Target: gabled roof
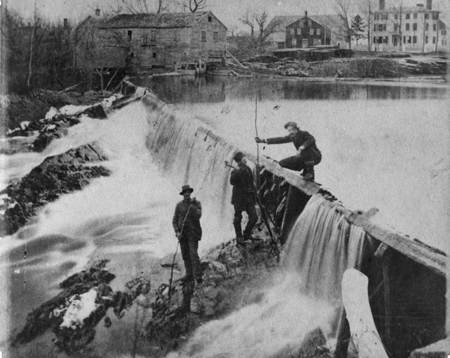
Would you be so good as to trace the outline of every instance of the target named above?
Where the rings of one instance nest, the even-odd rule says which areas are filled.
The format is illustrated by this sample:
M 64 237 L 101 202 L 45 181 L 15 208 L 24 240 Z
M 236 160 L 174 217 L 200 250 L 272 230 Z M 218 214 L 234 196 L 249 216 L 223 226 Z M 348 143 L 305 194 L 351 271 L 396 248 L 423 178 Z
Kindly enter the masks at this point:
M 337 15 L 308 15 L 307 18 L 312 20 L 325 27 L 326 27 L 334 33 L 339 34 L 342 32 L 341 30 L 344 25 L 342 19 Z M 306 17 L 302 15 L 300 16 L 275 16 L 270 22 L 268 26 L 271 24 L 275 24 L 275 32 L 285 32 L 286 27 L 301 19 Z
M 304 16 L 292 15 L 290 16 L 275 16 L 269 23 L 267 27 L 275 26 L 274 27 L 275 32 L 279 31 L 284 32 L 285 32 L 285 28 L 289 25 L 297 21 L 303 17 Z
M 205 12 L 194 12 L 172 13 L 150 14 L 120 14 L 107 21 L 102 28 L 181 28 L 192 27 L 197 23 L 205 16 L 210 15 L 215 18 L 226 28 L 215 15 L 214 15 L 209 11 Z

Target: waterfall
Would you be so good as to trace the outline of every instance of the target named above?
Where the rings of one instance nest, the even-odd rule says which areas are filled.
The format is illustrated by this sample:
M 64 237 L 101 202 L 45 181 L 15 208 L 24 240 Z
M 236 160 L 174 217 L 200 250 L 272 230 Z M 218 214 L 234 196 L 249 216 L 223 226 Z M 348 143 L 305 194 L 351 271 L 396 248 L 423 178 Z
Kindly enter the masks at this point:
M 232 230 L 232 219 L 233 211 L 231 203 L 231 192 L 232 188 L 229 182 L 229 176 L 231 168 L 225 166 L 225 160 L 231 161 L 236 148 L 220 137 L 214 134 L 208 126 L 197 120 L 191 120 L 181 119 L 168 112 L 166 107 L 163 111 L 156 104 L 161 103 L 149 93 L 144 99 L 148 114 L 147 119 L 151 128 L 147 138 L 147 147 L 152 154 L 153 159 L 158 165 L 164 175 L 170 178 L 171 182 L 180 187 L 185 184 L 191 185 L 194 189 L 193 196 L 200 200 L 203 206 L 202 223 L 204 240 L 201 246 L 210 247 L 221 242 L 229 240 L 235 236 Z
M 330 202 L 319 195 L 313 195 L 292 229 L 285 250 L 285 257 L 283 261 L 284 270 L 297 273 L 301 276 L 300 285 L 301 290 L 307 294 L 315 296 L 333 303 L 339 303 L 341 295 L 341 281 L 344 271 L 349 268 L 360 268 L 365 233 L 362 228 L 351 225 L 346 221 L 344 216 L 339 210 L 339 202 Z
M 309 332 L 319 327 L 327 337 L 329 348 L 334 349 L 338 324 L 339 314 L 341 310 L 341 280 L 344 272 L 347 268 L 360 266 L 365 234 L 363 230 L 348 224 L 343 215 L 339 211 L 339 204 L 335 202 L 331 203 L 319 195 L 313 195 L 297 220 L 288 238 L 280 271 L 276 280 L 277 284 L 267 288 L 263 299 L 259 302 L 244 306 L 223 319 L 211 322 L 199 328 L 180 354 L 172 353 L 168 358 L 183 357 L 237 357 L 275 357 L 294 356 L 300 348 L 302 341 Z

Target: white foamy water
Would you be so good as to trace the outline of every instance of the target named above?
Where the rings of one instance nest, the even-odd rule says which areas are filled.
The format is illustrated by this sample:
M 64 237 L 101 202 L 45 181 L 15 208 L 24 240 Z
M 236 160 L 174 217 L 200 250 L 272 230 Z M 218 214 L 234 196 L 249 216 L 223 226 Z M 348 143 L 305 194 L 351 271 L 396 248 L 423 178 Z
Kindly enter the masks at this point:
M 268 285 L 260 301 L 243 307 L 222 319 L 213 321 L 199 328 L 179 352 L 170 354 L 166 358 L 202 357 L 241 357 L 245 358 L 256 357 L 266 358 L 297 355 L 303 341 L 311 331 L 320 327 L 327 340 L 327 348 L 333 351 L 335 347 L 339 316 L 342 305 L 341 292 L 341 280 L 346 268 L 359 268 L 365 235 L 362 229 L 350 225 L 336 208 L 339 204 L 329 202 L 319 195 L 315 195 L 308 202 L 304 210 L 297 220 L 290 234 L 284 250 L 280 271 L 275 274 L 274 284 Z
M 320 328 L 326 337 L 330 334 L 335 317 L 335 310 L 333 306 L 324 301 L 309 298 L 301 293 L 297 287 L 299 277 L 287 275 L 278 285 L 269 289 L 260 302 L 248 305 L 220 320 L 215 320 L 204 325 L 197 330 L 187 344 L 179 352 L 169 354 L 166 358 L 182 358 L 186 357 L 205 358 L 221 357 L 234 358 L 251 358 L 256 357 L 265 358 L 281 356 L 296 356 L 304 337 L 315 328 Z M 327 344 L 332 349 L 330 340 Z
M 450 109 L 445 101 L 429 99 L 399 100 L 364 100 L 357 98 L 351 101 L 321 100 L 266 100 L 258 102 L 258 115 L 257 124 L 259 136 L 263 138 L 287 135 L 283 125 L 288 121 L 296 121 L 302 129 L 314 135 L 323 154 L 323 160 L 316 168 L 316 180 L 321 183 L 343 202 L 351 210 L 359 209 L 366 210 L 374 206 L 381 210 L 374 220 L 384 225 L 446 251 L 449 247 L 447 237 L 450 226 L 449 192 L 450 182 L 450 161 L 449 157 L 450 129 L 448 123 Z M 221 103 L 181 104 L 172 106 L 177 116 L 199 119 L 211 126 L 226 139 L 240 148 L 256 154 L 255 131 L 255 103 L 251 101 L 227 100 Z M 277 159 L 292 155 L 296 149 L 291 143 L 283 145 L 260 145 L 260 154 Z

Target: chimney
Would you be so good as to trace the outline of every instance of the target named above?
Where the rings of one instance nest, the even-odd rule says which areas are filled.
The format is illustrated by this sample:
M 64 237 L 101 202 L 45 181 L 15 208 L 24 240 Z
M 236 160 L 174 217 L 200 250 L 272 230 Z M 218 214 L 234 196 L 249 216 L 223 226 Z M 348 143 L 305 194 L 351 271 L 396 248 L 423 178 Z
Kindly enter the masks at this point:
M 95 11 L 95 15 L 98 16 L 100 16 L 100 10 L 98 7 Z
M 385 0 L 380 0 L 379 3 L 379 10 L 384 10 L 385 8 Z
M 308 15 L 308 11 L 305 11 L 305 17 L 309 16 Z
M 64 28 L 67 28 L 68 26 L 68 19 L 66 18 L 63 19 Z
M 432 0 L 427 0 L 426 7 L 429 11 L 430 10 L 432 9 Z

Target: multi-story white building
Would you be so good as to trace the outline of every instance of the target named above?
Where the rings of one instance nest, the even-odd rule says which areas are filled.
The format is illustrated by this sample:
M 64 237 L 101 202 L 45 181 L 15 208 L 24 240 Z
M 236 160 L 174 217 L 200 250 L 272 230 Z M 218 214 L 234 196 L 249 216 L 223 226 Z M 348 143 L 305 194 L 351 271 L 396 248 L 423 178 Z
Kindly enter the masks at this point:
M 372 27 L 372 39 L 375 50 L 382 51 L 431 52 L 448 50 L 447 35 L 447 26 L 440 18 L 440 11 L 432 9 L 432 0 L 426 0 L 426 5 L 422 4 L 418 4 L 415 6 L 407 6 L 397 5 L 385 9 L 385 0 L 380 0 L 378 11 L 373 12 Z

